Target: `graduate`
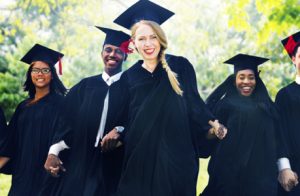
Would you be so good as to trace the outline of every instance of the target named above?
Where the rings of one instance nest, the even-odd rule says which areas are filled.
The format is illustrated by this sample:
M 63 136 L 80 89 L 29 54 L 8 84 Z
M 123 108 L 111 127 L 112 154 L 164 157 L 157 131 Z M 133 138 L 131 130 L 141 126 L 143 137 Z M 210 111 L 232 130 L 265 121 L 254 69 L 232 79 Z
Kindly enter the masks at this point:
M 220 125 L 206 107 L 198 92 L 197 88 L 195 72 L 192 65 L 186 58 L 172 55 L 165 55 L 168 44 L 166 37 L 160 25 L 174 14 L 174 13 L 158 5 L 146 0 L 141 0 L 129 8 L 117 18 L 114 22 L 126 28 L 131 30 L 133 43 L 142 60 L 140 60 L 127 70 L 121 77 L 121 82 L 126 84 L 128 95 L 128 113 L 123 114 L 129 118 L 125 134 L 125 154 L 122 174 L 116 196 L 194 196 L 196 192 L 196 184 L 198 172 L 198 164 L 197 137 L 201 135 L 206 136 L 212 124 L 213 128 L 213 134 L 217 134 L 221 139 L 226 135 L 226 129 Z
M 296 69 L 296 80 L 280 90 L 277 95 L 275 102 L 279 109 L 281 116 L 281 120 L 283 124 L 283 129 L 284 137 L 288 146 L 289 157 L 286 157 L 279 160 L 278 163 L 280 173 L 278 178 L 280 183 L 284 189 L 280 188 L 279 191 L 279 195 L 283 195 L 296 196 L 300 195 L 300 187 L 298 184 L 298 177 L 296 176 L 300 174 L 300 135 L 299 130 L 298 121 L 300 114 L 300 48 L 300 31 L 282 40 L 282 44 L 290 57 Z M 297 173 L 292 173 L 291 169 L 296 172 Z
M 282 148 L 278 149 L 278 145 L 282 144 L 280 131 L 279 116 L 274 104 L 270 98 L 263 82 L 259 76 L 258 66 L 269 59 L 243 54 L 238 54 L 225 62 L 225 63 L 234 65 L 234 74 L 230 75 L 222 84 L 218 86 L 212 94 L 207 98 L 207 104 L 219 120 L 230 130 L 223 141 L 213 140 L 214 145 L 208 167 L 209 181 L 201 196 L 256 196 L 261 195 L 276 196 L 277 192 L 277 179 L 276 160 L 285 153 Z
M 44 169 L 43 165 L 54 134 L 55 126 L 60 114 L 61 103 L 67 90 L 59 79 L 54 66 L 63 56 L 63 54 L 36 43 L 20 61 L 30 65 L 26 75 L 26 80 L 24 84 L 24 90 L 28 92 L 28 98 L 23 101 L 18 105 L 12 118 L 9 123 L 8 134 L 9 139 L 6 148 L 2 152 L 8 157 L 12 172 L 12 180 L 11 187 L 9 191 L 9 196 L 22 196 L 24 195 L 33 196 L 37 195 L 48 174 Z
M 121 174 L 124 147 L 117 145 L 124 127 L 121 118 L 118 117 L 122 109 L 123 89 L 122 85 L 119 81 L 122 74 L 122 63 L 126 60 L 127 55 L 130 51 L 128 47 L 130 36 L 120 31 L 102 27 L 96 27 L 106 34 L 105 40 L 102 47 L 101 55 L 104 66 L 104 70 L 102 74 L 89 77 L 84 79 L 74 86 L 67 95 L 63 108 L 64 119 L 57 131 L 53 144 L 50 149 L 48 157 L 45 164 L 45 168 L 54 176 L 60 175 L 60 182 L 58 187 L 48 187 L 39 195 L 58 195 L 65 196 L 70 195 L 89 196 L 98 195 L 109 196 L 114 194 Z M 69 149 L 67 160 L 59 160 L 60 151 L 65 151 L 65 149 Z M 66 171 L 59 174 L 58 171 Z

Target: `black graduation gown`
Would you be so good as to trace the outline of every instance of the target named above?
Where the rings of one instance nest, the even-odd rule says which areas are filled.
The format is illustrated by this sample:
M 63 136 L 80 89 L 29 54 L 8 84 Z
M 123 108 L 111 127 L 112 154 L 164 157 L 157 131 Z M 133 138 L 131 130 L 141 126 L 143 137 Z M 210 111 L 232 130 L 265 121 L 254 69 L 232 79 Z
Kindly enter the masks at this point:
M 7 124 L 4 113 L 3 112 L 1 107 L 0 109 L 0 156 L 8 157 L 9 155 L 7 154 L 6 145 L 8 145 L 8 141 L 9 137 L 8 138 Z M 0 169 L 0 173 L 9 174 L 11 174 L 11 163 L 4 165 L 5 166 Z
M 48 175 L 44 168 L 44 162 L 47 158 L 48 150 L 52 141 L 57 120 L 60 114 L 60 109 L 63 97 L 54 93 L 50 93 L 31 105 L 27 105 L 28 100 L 21 102 L 18 106 L 9 124 L 9 144 L 7 150 L 8 155 L 12 159 L 8 162 L 12 164 L 12 182 L 9 194 L 11 196 L 36 196 L 38 193 Z
M 117 196 L 194 196 L 196 192 L 196 185 L 198 170 L 198 163 L 197 154 L 194 137 L 197 131 L 202 133 L 207 127 L 208 120 L 213 118 L 205 106 L 197 90 L 196 79 L 194 70 L 191 64 L 185 58 L 168 55 L 166 59 L 172 70 L 177 73 L 181 87 L 184 92 L 183 98 L 176 94 L 171 86 L 166 73 L 161 64 L 157 66 L 152 74 L 142 67 L 142 61 L 139 61 L 123 74 L 121 82 L 127 85 L 127 89 L 129 93 L 129 115 L 128 128 L 125 134 L 125 153 L 123 170 L 117 193 Z
M 64 140 L 66 144 L 70 147 L 69 154 L 67 160 L 62 160 L 67 171 L 61 174 L 61 181 L 58 186 L 52 190 L 52 195 L 71 196 L 77 195 L 82 196 L 91 196 L 95 195 L 106 196 L 112 195 L 115 191 L 121 172 L 124 147 L 120 147 L 108 153 L 101 153 L 101 147 L 95 148 L 95 143 L 98 130 L 100 123 L 105 97 L 109 89 L 109 103 L 104 135 L 110 131 L 116 126 L 122 126 L 122 122 L 118 116 L 119 111 L 122 107 L 122 84 L 118 81 L 109 86 L 104 82 L 101 75 L 98 75 L 84 79 L 70 90 L 65 99 L 64 110 L 65 124 L 61 126 L 60 131 L 56 134 L 54 143 Z
M 251 196 L 266 195 L 271 196 L 277 194 L 277 171 L 276 167 L 277 153 L 277 131 L 275 122 L 273 117 L 272 117 L 264 111 L 254 102 L 252 98 L 237 95 L 230 98 L 226 97 L 218 102 L 215 108 L 215 115 L 228 129 L 228 133 L 224 139 L 218 142 L 212 155 L 208 167 L 209 181 L 207 186 L 201 195 L 206 196 Z
M 2 110 L 2 108 L 0 108 L 0 156 L 4 156 L 6 154 L 2 154 L 6 152 L 3 152 L 3 148 L 5 144 L 4 144 L 7 138 L 7 126 L 5 116 Z
M 277 94 L 275 102 L 280 112 L 283 130 L 283 134 L 287 144 L 289 156 L 287 156 L 290 161 L 293 172 L 294 170 L 299 176 L 300 172 L 300 133 L 299 128 L 300 106 L 300 86 L 295 81 L 287 86 L 281 89 Z M 300 195 L 300 187 L 299 185 L 293 189 L 288 195 Z

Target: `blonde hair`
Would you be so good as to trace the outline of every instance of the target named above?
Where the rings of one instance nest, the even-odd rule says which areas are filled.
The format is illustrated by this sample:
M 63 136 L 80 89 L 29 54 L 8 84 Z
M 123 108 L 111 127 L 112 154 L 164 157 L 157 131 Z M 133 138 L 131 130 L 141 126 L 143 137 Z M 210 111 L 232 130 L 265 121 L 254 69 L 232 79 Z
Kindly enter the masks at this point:
M 132 35 L 132 39 L 134 39 L 137 28 L 142 24 L 150 26 L 158 37 L 158 40 L 161 46 L 161 50 L 159 54 L 158 60 L 162 63 L 162 67 L 166 70 L 168 77 L 168 78 L 173 89 L 177 94 L 182 96 L 183 92 L 180 87 L 180 84 L 178 80 L 177 79 L 177 75 L 176 73 L 172 71 L 167 62 L 165 56 L 165 50 L 166 50 L 168 45 L 167 40 L 165 34 L 159 25 L 155 22 L 147 20 L 142 20 L 136 23 L 135 23 L 131 29 Z

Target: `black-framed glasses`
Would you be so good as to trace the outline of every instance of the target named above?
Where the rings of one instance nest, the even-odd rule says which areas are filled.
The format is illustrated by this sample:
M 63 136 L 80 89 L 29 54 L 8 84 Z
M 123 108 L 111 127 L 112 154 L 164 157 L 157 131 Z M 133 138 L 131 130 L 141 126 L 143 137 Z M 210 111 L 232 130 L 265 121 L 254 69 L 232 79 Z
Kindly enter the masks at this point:
M 36 74 L 40 73 L 45 74 L 47 74 L 51 72 L 51 69 L 49 68 L 41 68 L 43 69 L 37 68 L 32 68 L 31 73 Z

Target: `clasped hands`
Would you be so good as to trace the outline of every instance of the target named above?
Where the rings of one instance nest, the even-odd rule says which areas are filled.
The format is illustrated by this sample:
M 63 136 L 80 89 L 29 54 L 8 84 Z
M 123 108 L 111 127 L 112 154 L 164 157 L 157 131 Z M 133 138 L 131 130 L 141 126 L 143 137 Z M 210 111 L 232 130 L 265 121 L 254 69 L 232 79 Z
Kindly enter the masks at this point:
M 227 128 L 225 126 L 218 122 L 220 121 L 216 120 L 213 120 L 215 121 L 210 120 L 209 123 L 212 127 L 213 128 L 209 129 L 209 135 L 213 135 L 217 137 L 218 139 L 222 139 L 226 136 L 227 132 Z
M 46 161 L 44 165 L 44 167 L 48 173 L 54 177 L 59 177 L 59 173 L 60 171 L 65 172 L 66 170 L 63 165 L 63 163 L 58 156 L 57 156 L 53 154 L 49 154 Z M 109 132 L 109 133 L 105 135 L 101 141 L 101 152 L 108 152 L 122 145 L 122 144 L 119 140 L 120 134 L 114 129 Z
M 291 191 L 293 187 L 297 186 L 298 182 L 298 177 L 296 173 L 291 170 L 292 169 L 286 168 L 288 169 L 284 169 L 279 172 L 278 179 L 279 183 L 280 183 L 284 190 L 289 191 Z

